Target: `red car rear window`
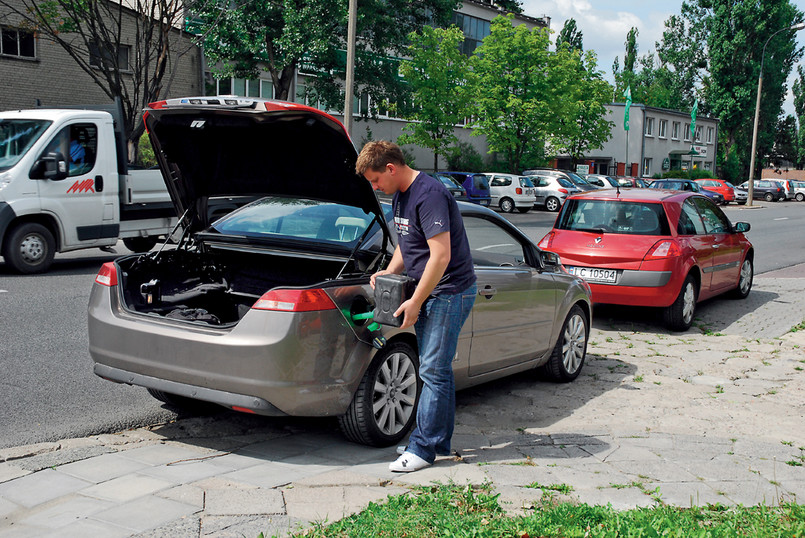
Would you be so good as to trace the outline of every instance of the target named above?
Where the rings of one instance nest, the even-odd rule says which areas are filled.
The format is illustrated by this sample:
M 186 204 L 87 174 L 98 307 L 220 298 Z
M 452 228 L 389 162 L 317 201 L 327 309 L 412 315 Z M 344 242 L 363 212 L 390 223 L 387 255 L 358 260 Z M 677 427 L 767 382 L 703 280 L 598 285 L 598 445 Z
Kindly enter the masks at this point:
M 670 227 L 662 204 L 656 203 L 604 200 L 569 199 L 565 204 L 561 215 L 556 225 L 556 229 L 611 233 L 633 235 L 648 235 L 671 236 Z

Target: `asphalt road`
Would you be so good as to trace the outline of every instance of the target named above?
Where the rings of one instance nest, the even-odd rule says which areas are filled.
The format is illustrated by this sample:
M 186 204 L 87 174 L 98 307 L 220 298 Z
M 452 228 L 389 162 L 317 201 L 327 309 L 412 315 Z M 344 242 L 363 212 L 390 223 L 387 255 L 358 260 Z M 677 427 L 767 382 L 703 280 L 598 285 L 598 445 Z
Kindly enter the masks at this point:
M 58 256 L 52 270 L 44 275 L 24 276 L 12 274 L 4 263 L 0 261 L 0 329 L 3 342 L 0 346 L 3 374 L 0 378 L 0 448 L 90 435 L 168 421 L 176 418 L 177 414 L 164 408 L 143 389 L 103 381 L 92 374 L 92 363 L 87 352 L 86 307 L 90 290 L 99 265 L 116 257 L 94 249 Z M 748 235 L 756 247 L 755 272 L 761 273 L 805 262 L 805 203 L 787 202 L 769 204 L 761 203 L 766 207 L 751 209 L 730 206 L 725 210 L 732 221 L 748 221 L 753 226 Z M 537 242 L 551 227 L 556 215 L 545 211 L 532 211 L 526 214 L 515 213 L 507 216 Z M 118 253 L 129 253 L 119 242 Z

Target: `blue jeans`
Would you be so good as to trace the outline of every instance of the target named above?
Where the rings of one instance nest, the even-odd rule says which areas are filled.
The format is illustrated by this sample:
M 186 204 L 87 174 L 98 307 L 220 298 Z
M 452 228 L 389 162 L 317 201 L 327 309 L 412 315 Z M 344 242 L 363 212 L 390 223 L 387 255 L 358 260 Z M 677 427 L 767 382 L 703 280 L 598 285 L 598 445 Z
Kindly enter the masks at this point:
M 423 386 L 418 405 L 416 426 L 409 439 L 407 451 L 415 454 L 431 464 L 437 455 L 448 455 L 455 422 L 455 386 L 452 363 L 456 354 L 458 337 L 462 327 L 469 315 L 475 300 L 477 286 L 473 284 L 461 293 L 452 295 L 441 295 L 430 298 L 424 303 L 415 326 L 419 351 L 419 371 Z

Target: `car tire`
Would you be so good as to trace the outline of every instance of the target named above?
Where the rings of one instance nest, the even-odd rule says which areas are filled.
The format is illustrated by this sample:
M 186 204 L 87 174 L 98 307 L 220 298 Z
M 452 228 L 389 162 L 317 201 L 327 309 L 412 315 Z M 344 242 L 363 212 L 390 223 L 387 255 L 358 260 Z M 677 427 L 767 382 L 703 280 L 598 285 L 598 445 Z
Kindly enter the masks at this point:
M 418 355 L 410 345 L 401 340 L 387 345 L 378 352 L 363 377 L 346 413 L 339 417 L 339 426 L 347 439 L 356 443 L 378 447 L 391 446 L 403 439 L 415 422 L 421 387 L 421 381 L 418 374 L 419 364 Z
M 736 299 L 745 299 L 749 294 L 751 290 L 753 282 L 753 260 L 747 257 L 743 262 L 740 269 L 738 285 L 735 289 L 730 292 L 730 297 Z
M 697 303 L 698 291 L 695 279 L 689 274 L 684 281 L 679 294 L 673 304 L 665 308 L 664 313 L 664 318 L 666 326 L 671 330 L 676 331 L 685 331 L 689 329 L 692 324 Z
M 150 251 L 158 242 L 157 238 L 148 236 L 149 237 L 136 237 L 124 238 L 123 242 L 127 249 L 133 252 L 137 253 Z
M 13 228 L 4 241 L 2 253 L 6 263 L 19 273 L 28 274 L 40 273 L 46 271 L 52 264 L 55 252 L 55 238 L 49 229 L 41 224 L 29 222 L 20 224 Z
M 805 201 L 805 194 L 801 193 L 797 193 L 795 196 L 795 198 L 798 202 L 802 202 Z
M 507 213 L 512 213 L 515 208 L 514 201 L 509 198 L 502 198 L 499 203 L 499 206 L 502 212 Z
M 516 209 L 521 213 L 526 213 L 532 208 L 530 207 L 520 207 Z
M 766 193 L 764 196 L 764 200 L 768 202 L 776 201 L 775 196 L 771 193 Z
M 161 391 L 156 389 L 147 388 L 148 393 L 154 398 L 175 409 L 193 413 L 201 413 L 205 414 L 215 410 L 221 410 L 222 407 L 213 403 Z
M 589 319 L 579 305 L 573 305 L 563 324 L 556 344 L 547 363 L 540 367 L 542 373 L 550 379 L 557 382 L 570 382 L 577 378 L 585 361 L 587 344 L 589 333 Z
M 546 209 L 551 212 L 558 212 L 561 207 L 561 203 L 559 199 L 555 197 L 548 197 L 545 203 Z

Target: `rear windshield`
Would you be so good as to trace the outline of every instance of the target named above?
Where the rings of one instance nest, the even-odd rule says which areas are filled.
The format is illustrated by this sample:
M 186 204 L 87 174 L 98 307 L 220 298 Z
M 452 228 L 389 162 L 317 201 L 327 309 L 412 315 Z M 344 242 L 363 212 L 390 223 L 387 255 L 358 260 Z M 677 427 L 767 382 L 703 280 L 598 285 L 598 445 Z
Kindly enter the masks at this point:
M 662 204 L 656 203 L 603 200 L 569 199 L 565 204 L 556 227 L 557 229 L 636 235 L 653 235 L 670 236 L 671 234 L 667 219 Z
M 473 184 L 475 189 L 482 190 L 489 190 L 489 185 L 487 176 L 480 174 L 473 174 Z
M 523 176 L 522 175 L 519 179 L 520 185 L 522 187 L 534 187 L 534 185 L 531 181 L 530 178 Z

